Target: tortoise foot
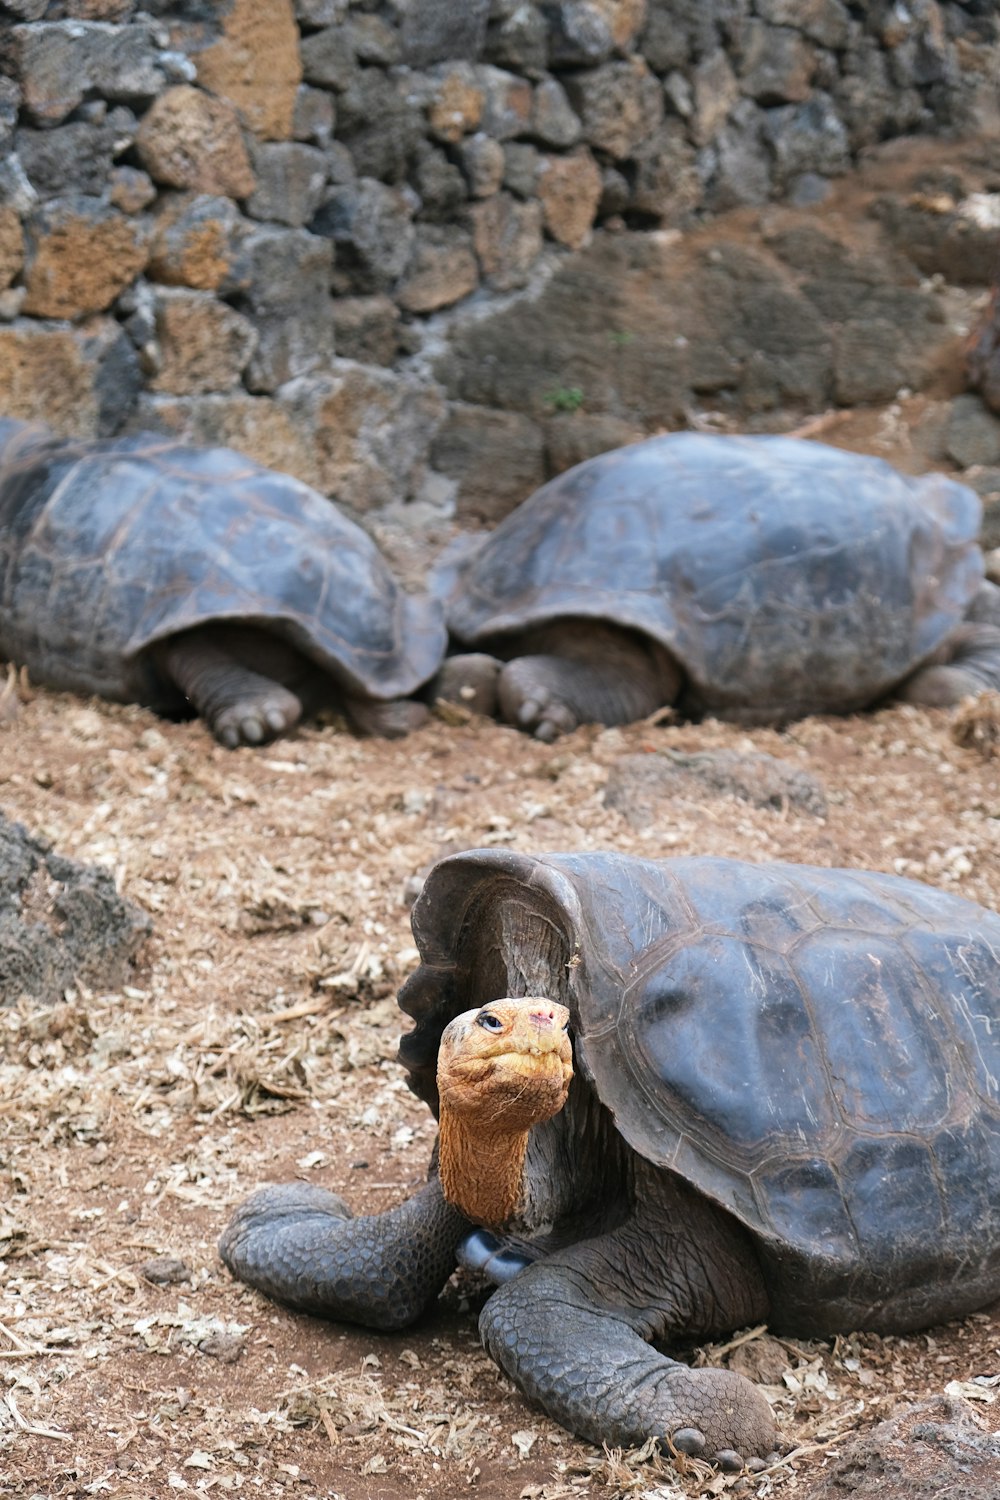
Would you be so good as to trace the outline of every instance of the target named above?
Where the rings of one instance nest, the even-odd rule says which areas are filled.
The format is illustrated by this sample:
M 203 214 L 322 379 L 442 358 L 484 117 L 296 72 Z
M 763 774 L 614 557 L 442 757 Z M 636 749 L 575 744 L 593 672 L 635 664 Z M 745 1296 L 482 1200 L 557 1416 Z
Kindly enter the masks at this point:
M 589 718 L 600 719 L 600 712 L 588 714 L 573 702 L 574 678 L 579 675 L 578 665 L 557 657 L 541 656 L 524 656 L 510 661 L 503 667 L 498 680 L 499 711 L 503 720 L 547 743 L 573 730 Z
M 206 717 L 210 729 L 217 740 L 227 748 L 261 745 L 287 732 L 297 724 L 302 714 L 301 701 L 295 694 L 277 684 L 268 683 L 262 679 L 266 685 L 246 696 L 242 696 Z
M 384 702 L 345 697 L 343 707 L 350 726 L 356 733 L 386 739 L 396 739 L 404 737 L 427 722 L 429 718 L 429 711 L 424 704 L 411 699 L 397 699 Z
M 440 701 L 461 706 L 474 713 L 493 718 L 497 712 L 497 683 L 502 664 L 497 658 L 484 653 L 462 653 L 446 659 L 430 684 L 428 695 L 431 703 Z

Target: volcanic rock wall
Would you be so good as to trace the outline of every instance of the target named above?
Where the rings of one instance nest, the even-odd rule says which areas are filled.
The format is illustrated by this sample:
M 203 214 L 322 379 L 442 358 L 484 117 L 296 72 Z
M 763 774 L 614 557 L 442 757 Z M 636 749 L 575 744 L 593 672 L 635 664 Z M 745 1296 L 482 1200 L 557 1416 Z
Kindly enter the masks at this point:
M 93 436 L 147 426 L 208 442 L 228 442 L 305 479 L 362 513 L 418 498 L 446 508 L 455 487 L 430 461 L 453 398 L 430 373 L 452 325 L 460 327 L 520 295 L 587 242 L 595 226 L 642 229 L 684 226 L 703 213 L 777 198 L 816 203 L 865 145 L 905 132 L 955 130 L 969 123 L 997 75 L 999 23 L 991 0 L 849 3 L 843 0 L 344 0 L 115 0 L 0 0 L 0 412 L 48 420 L 65 433 Z

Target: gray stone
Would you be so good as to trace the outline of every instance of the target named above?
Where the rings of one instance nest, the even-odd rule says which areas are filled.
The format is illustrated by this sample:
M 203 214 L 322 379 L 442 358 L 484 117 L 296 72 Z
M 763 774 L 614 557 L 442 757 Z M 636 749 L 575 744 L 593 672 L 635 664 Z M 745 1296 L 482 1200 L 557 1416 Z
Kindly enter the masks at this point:
M 16 133 L 16 148 L 25 173 L 41 199 L 53 197 L 69 191 L 98 195 L 103 191 L 112 168 L 115 132 L 105 124 L 96 126 L 74 121 L 48 130 L 25 128 Z
M 646 827 L 662 813 L 664 802 L 679 800 L 701 805 L 710 798 L 729 797 L 784 814 L 789 810 L 821 818 L 827 816 L 827 798 L 822 783 L 804 769 L 767 754 L 729 750 L 691 752 L 669 749 L 660 752 L 623 756 L 611 766 L 603 798 L 604 805 L 622 813 L 632 827 Z
M 292 132 L 294 139 L 311 143 L 323 148 L 329 145 L 333 135 L 336 115 L 334 102 L 330 92 L 304 84 L 298 88 L 295 101 L 292 126 Z
M 720 42 L 719 20 L 732 21 L 732 7 L 712 0 L 652 0 L 643 37 L 641 50 L 648 63 L 657 73 L 666 74 L 673 69 L 686 70 L 693 61 L 708 55 Z
M 697 145 L 705 145 L 716 135 L 740 96 L 739 84 L 722 49 L 718 49 L 696 65 L 691 80 L 692 101 L 691 118 L 692 137 Z
M 849 36 L 850 16 L 847 7 L 839 0 L 756 0 L 756 11 L 761 18 L 774 25 L 795 27 L 811 39 L 828 48 L 841 50 L 846 44 Z
M 333 248 L 326 238 L 301 229 L 259 229 L 248 236 L 243 250 L 249 272 L 247 289 L 238 306 L 250 319 L 258 333 L 258 346 L 246 370 L 246 385 L 253 392 L 269 392 L 326 364 L 334 350 L 331 287 Z
M 438 62 L 461 59 L 475 61 L 480 57 L 485 41 L 491 0 L 464 0 L 460 6 L 452 0 L 409 0 L 402 19 L 401 40 L 401 60 L 413 68 L 423 68 Z
M 521 3 L 513 7 L 509 14 L 494 21 L 489 27 L 483 52 L 484 61 L 533 77 L 543 74 L 548 65 L 549 28 L 544 16 L 535 4 Z
M 294 0 L 295 17 L 301 26 L 309 30 L 337 25 L 346 18 L 351 0 Z
M 623 174 L 614 167 L 605 167 L 602 172 L 602 194 L 598 210 L 598 217 L 602 219 L 622 215 L 628 207 L 631 196 L 631 186 Z
M 92 372 L 92 388 L 97 405 L 96 436 L 113 436 L 120 432 L 136 407 L 142 387 L 143 374 L 138 356 L 130 340 L 113 318 L 95 318 L 87 321 L 80 330 L 79 340 L 84 359 Z
M 0 76 L 0 156 L 6 155 L 12 148 L 22 96 L 20 88 L 14 79 Z
M 588 71 L 566 76 L 567 94 L 582 123 L 583 137 L 587 143 L 616 160 L 623 160 L 632 155 L 641 143 L 657 130 L 663 118 L 664 106 L 662 87 L 640 58 L 621 62 L 610 62 Z
M 941 1394 L 897 1410 L 892 1417 L 854 1439 L 840 1443 L 819 1477 L 809 1485 L 803 1500 L 928 1500 L 993 1500 L 1000 1463 L 1000 1434 L 990 1432 L 970 1402 Z
M 55 854 L 48 842 L 0 815 L 0 1007 L 26 1000 L 37 1005 L 52 1006 L 64 1002 L 66 992 L 82 985 L 101 990 L 115 989 L 132 978 L 135 958 L 153 928 L 148 915 L 118 894 L 112 872 Z
M 543 483 L 546 477 L 543 433 L 538 424 L 526 416 L 485 407 L 452 403 L 431 447 L 430 461 L 434 468 L 457 483 L 456 516 L 462 520 L 499 521 Z
M 348 31 L 353 52 L 361 63 L 389 67 L 401 61 L 401 45 L 398 33 L 376 14 L 353 14 L 348 23 Z
M 961 395 L 953 399 L 946 432 L 946 449 L 948 456 L 960 467 L 1000 465 L 1000 420 L 987 409 L 979 397 L 974 395 Z
M 532 123 L 532 133 L 542 144 L 564 148 L 571 146 L 579 139 L 581 132 L 581 122 L 573 110 L 563 87 L 557 80 L 549 78 L 539 83 L 534 92 L 534 107 Z
M 412 254 L 394 295 L 404 313 L 428 314 L 452 305 L 476 289 L 479 279 L 478 264 L 468 232 L 456 226 L 422 225 L 417 228 Z
M 486 134 L 501 142 L 529 132 L 532 122 L 534 103 L 532 87 L 526 80 L 504 70 L 483 64 L 475 69 L 475 79 L 482 91 L 484 98 L 481 127 Z
M 504 163 L 503 186 L 522 199 L 532 198 L 535 194 L 539 170 L 540 158 L 537 148 L 527 143 L 513 142 L 504 146 Z
M 110 200 L 113 205 L 130 214 L 139 213 L 153 202 L 157 195 L 156 188 L 148 174 L 138 168 L 123 166 L 113 168 L 110 177 Z
M 437 220 L 453 218 L 458 208 L 466 202 L 468 195 L 466 180 L 461 169 L 449 160 L 443 149 L 421 141 L 417 148 L 417 163 L 412 176 L 413 183 L 420 198 L 420 212 L 422 219 Z
M 382 293 L 365 297 L 338 297 L 334 299 L 333 308 L 335 339 L 338 354 L 343 358 L 367 364 L 392 365 L 399 351 L 400 327 L 400 312 L 394 301 Z
M 744 204 L 758 204 L 766 202 L 770 196 L 772 187 L 770 153 L 765 141 L 763 112 L 750 100 L 743 100 L 733 109 L 729 123 L 721 130 L 709 151 L 706 202 L 716 212 Z
M 326 149 L 328 182 L 333 186 L 342 186 L 355 181 L 357 177 L 357 171 L 352 157 L 347 147 L 341 142 L 332 140 Z
M 669 108 L 682 118 L 689 119 L 694 111 L 694 97 L 691 84 L 686 75 L 677 70 L 672 70 L 664 80 L 664 97 Z
M 542 206 L 536 201 L 521 203 L 504 191 L 475 204 L 470 208 L 475 248 L 484 277 L 492 288 L 498 291 L 508 291 L 525 284 L 543 246 L 542 221 Z
M 44 14 L 48 7 L 49 0 L 4 0 L 3 9 L 19 19 L 27 22 L 39 20 Z
M 470 196 L 474 198 L 486 198 L 498 191 L 502 182 L 505 164 L 505 155 L 502 145 L 482 132 L 464 140 L 459 149 L 462 168 L 468 182 Z
M 914 379 L 912 365 L 908 362 L 896 325 L 880 317 L 846 322 L 834 335 L 834 397 L 839 405 L 871 404 L 892 400 L 903 386 L 911 387 L 920 381 Z
M 359 176 L 375 178 L 387 184 L 405 181 L 419 141 L 423 138 L 424 124 L 421 111 L 404 76 L 394 76 L 376 68 L 365 68 L 359 70 L 339 100 L 337 135 L 348 148 Z
M 357 182 L 333 189 L 327 195 L 313 222 L 313 230 L 332 239 L 337 247 L 336 290 L 339 294 L 366 293 L 389 290 L 401 275 L 410 257 L 414 235 L 412 220 L 415 207 L 412 196 L 372 179 L 361 178 Z
M 261 143 L 253 146 L 251 158 L 256 180 L 255 191 L 245 200 L 245 211 L 251 218 L 272 221 L 298 228 L 310 222 L 322 200 L 327 177 L 327 160 L 322 150 L 295 141 Z
M 702 197 L 702 188 L 695 167 L 695 153 L 679 120 L 668 121 L 636 150 L 634 161 L 634 174 L 628 205 L 630 209 L 645 216 L 650 216 L 665 225 L 683 224 L 697 207 Z
M 787 27 L 770 26 L 759 20 L 754 19 L 741 23 L 739 28 L 736 67 L 743 93 L 763 105 L 774 105 L 790 102 L 802 102 L 809 96 L 811 80 L 815 71 L 815 55 L 800 33 Z
M 309 84 L 342 92 L 348 88 L 357 71 L 357 63 L 345 28 L 335 25 L 306 36 L 301 40 L 300 53 L 304 81 Z
M 850 167 L 850 149 L 846 131 L 829 96 L 818 91 L 804 104 L 784 106 L 765 111 L 764 120 L 765 134 L 774 156 L 776 185 L 783 188 L 793 178 L 804 172 L 817 173 L 828 177 L 844 173 Z
M 616 50 L 616 43 L 606 8 L 586 0 L 556 0 L 545 7 L 550 35 L 549 40 L 550 62 L 556 68 L 593 66 L 609 59 Z

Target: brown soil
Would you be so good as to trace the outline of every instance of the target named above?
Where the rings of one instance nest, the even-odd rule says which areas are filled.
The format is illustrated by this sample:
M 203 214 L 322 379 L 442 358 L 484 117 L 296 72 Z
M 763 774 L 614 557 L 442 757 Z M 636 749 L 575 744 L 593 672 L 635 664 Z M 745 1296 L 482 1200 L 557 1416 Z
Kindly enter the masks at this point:
M 196 724 L 163 724 L 144 711 L 22 689 L 19 713 L 7 694 L 0 738 L 0 808 L 52 839 L 60 852 L 114 869 L 122 890 L 151 914 L 156 928 L 132 983 L 116 995 L 73 991 L 51 1008 L 3 1012 L 0 1072 L 0 1493 L 13 1496 L 163 1496 L 190 1491 L 383 1500 L 477 1494 L 490 1500 L 714 1494 L 742 1482 L 648 1456 L 604 1454 L 570 1437 L 529 1406 L 481 1352 L 476 1336 L 477 1286 L 455 1279 L 432 1314 L 405 1336 L 381 1336 L 292 1315 L 230 1281 L 213 1248 L 230 1208 L 257 1183 L 299 1175 L 342 1192 L 356 1208 L 377 1212 L 410 1192 L 423 1177 L 433 1138 L 433 1121 L 407 1091 L 394 1057 L 399 1024 L 392 996 L 416 960 L 407 919 L 415 878 L 443 853 L 488 843 L 536 851 L 612 847 L 649 857 L 692 852 L 894 870 L 1000 908 L 1000 760 L 990 733 L 957 742 L 948 714 L 895 706 L 848 720 L 813 718 L 782 732 L 665 724 L 582 730 L 550 748 L 489 722 L 433 723 L 404 743 L 359 742 L 330 725 L 309 728 L 265 750 L 225 752 Z M 764 1383 L 795 1455 L 752 1484 L 758 1495 L 803 1496 L 849 1438 L 917 1398 L 964 1393 L 991 1429 L 1000 1427 L 1000 1308 L 918 1336 L 789 1343 L 752 1330 L 719 1354 Z M 817 779 L 826 795 L 826 816 L 788 800 L 763 807 L 702 782 L 662 801 L 640 825 L 601 801 L 610 770 L 622 757 L 660 749 L 762 751 Z M 928 400 L 919 397 L 886 411 L 840 416 L 818 435 L 905 462 Z

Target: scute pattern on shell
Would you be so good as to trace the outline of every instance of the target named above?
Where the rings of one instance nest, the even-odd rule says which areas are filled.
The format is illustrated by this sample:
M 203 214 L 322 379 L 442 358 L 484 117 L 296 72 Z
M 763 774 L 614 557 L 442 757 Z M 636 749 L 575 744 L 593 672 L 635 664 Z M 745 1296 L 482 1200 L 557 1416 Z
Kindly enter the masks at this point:
M 853 712 L 882 696 L 932 654 L 963 616 L 984 577 L 978 541 L 982 505 L 971 490 L 941 475 L 906 476 L 880 460 L 797 439 L 676 433 L 653 438 L 591 459 L 553 480 L 519 506 L 443 586 L 451 634 L 468 649 L 485 648 L 495 639 L 567 616 L 606 620 L 641 631 L 671 651 L 687 675 L 690 706 L 728 716 L 770 721 L 815 712 Z
M 1000 1172 L 1000 916 L 938 889 L 878 873 L 693 857 L 650 862 L 606 852 L 536 857 L 484 849 L 449 857 L 432 870 L 412 916 L 423 965 L 402 990 L 399 1003 L 417 1022 L 399 1052 L 417 1092 L 434 1104 L 432 1065 L 441 1028 L 458 1008 L 549 980 L 549 992 L 572 1008 L 576 1062 L 631 1147 L 649 1161 L 670 1168 L 739 1218 L 754 1233 L 782 1291 L 774 1306 L 785 1327 L 892 1325 L 885 1311 L 899 1291 L 915 1324 L 983 1305 L 985 1285 L 1000 1285 L 1000 1207 L 994 1187 Z
M 382 700 L 409 695 L 432 675 L 444 653 L 445 631 L 436 603 L 404 593 L 369 536 L 320 494 L 289 476 L 271 471 L 230 449 L 193 447 L 148 433 L 96 443 L 60 441 L 44 430 L 0 421 L 0 654 L 27 665 L 37 681 L 116 699 L 150 701 L 156 690 L 142 654 L 158 640 L 206 622 L 227 620 L 264 626 L 289 641 L 351 691 Z

